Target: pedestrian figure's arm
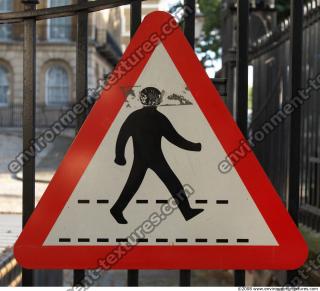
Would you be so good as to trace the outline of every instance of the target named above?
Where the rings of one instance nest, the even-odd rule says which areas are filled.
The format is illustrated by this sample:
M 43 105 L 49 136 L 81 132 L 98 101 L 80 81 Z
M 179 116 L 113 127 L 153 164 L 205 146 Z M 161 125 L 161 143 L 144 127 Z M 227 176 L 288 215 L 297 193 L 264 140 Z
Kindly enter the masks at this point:
M 164 137 L 169 141 L 175 145 L 183 149 L 191 151 L 201 151 L 201 143 L 194 143 L 190 141 L 187 140 L 178 133 L 173 126 L 170 121 L 166 118 L 165 117 L 166 121 L 164 123 Z
M 125 148 L 128 140 L 131 135 L 130 124 L 127 117 L 120 130 L 117 138 L 116 147 L 116 151 L 115 163 L 119 165 L 124 165 L 126 164 L 125 153 Z

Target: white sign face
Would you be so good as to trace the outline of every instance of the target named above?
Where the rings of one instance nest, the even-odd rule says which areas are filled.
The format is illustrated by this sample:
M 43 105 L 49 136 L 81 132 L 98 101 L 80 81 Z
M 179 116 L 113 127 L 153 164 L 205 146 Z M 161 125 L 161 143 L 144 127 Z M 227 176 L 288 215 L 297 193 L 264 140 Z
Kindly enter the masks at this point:
M 218 165 L 227 155 L 180 75 L 163 45 L 159 44 L 154 51 L 132 90 L 124 89 L 129 94 L 127 99 L 82 176 L 46 239 L 44 245 L 49 246 L 74 245 L 114 245 L 126 239 L 130 234 L 154 213 L 158 213 L 163 219 L 156 228 L 140 241 L 140 245 L 233 245 L 278 246 L 277 242 L 234 167 L 228 174 L 219 173 Z M 172 191 L 182 184 L 186 191 L 193 194 L 188 197 L 190 208 L 185 201 L 181 209 L 176 209 L 169 215 L 164 214 L 161 210 L 172 197 L 168 187 Z M 161 92 L 162 102 L 156 109 L 149 107 L 144 108 L 140 100 L 141 92 L 148 87 L 155 87 Z M 120 130 L 126 120 L 128 124 L 124 132 L 130 136 L 125 148 L 126 165 L 122 165 L 121 144 L 118 148 L 119 155 L 117 159 L 119 164 L 115 163 L 117 142 Z M 181 149 L 183 142 L 176 139 L 169 133 L 161 138 L 160 133 L 169 131 L 170 124 L 185 139 L 193 143 L 193 150 Z M 116 204 L 122 192 L 122 201 L 127 200 L 128 205 L 119 211 L 123 204 Z M 141 114 L 148 117 L 144 120 L 158 120 L 141 124 Z M 153 130 L 159 123 L 165 129 L 161 132 Z M 112 216 L 110 211 L 112 206 L 115 210 Z M 134 172 L 129 175 L 134 163 Z M 135 142 L 135 153 L 132 147 Z M 129 186 L 124 190 L 127 181 Z M 140 124 L 138 130 L 135 124 Z M 151 159 L 150 153 L 155 154 Z

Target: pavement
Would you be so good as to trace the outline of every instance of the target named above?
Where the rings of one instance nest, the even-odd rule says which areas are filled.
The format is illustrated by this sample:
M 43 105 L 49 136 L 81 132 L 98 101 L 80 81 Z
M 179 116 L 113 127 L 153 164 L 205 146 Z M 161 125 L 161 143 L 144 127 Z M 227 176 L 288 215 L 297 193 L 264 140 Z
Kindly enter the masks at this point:
M 0 217 L 0 254 L 10 246 L 14 246 L 13 245 L 21 231 L 22 225 L 22 220 L 21 215 L 7 214 L 2 214 Z
M 8 171 L 8 164 L 22 151 L 22 132 L 18 129 L 0 129 L 0 213 L 10 214 L 17 214 L 22 213 L 22 171 L 14 175 Z M 36 156 L 36 176 L 35 191 L 36 203 L 38 202 L 61 161 L 65 153 L 72 141 L 72 134 L 68 133 L 67 135 L 58 136 L 55 141 Z
M 12 131 L 14 132 L 0 132 L 0 196 L 0 213 L 17 213 L 21 212 L 21 205 L 19 207 L 19 201 L 21 203 L 22 183 L 18 182 L 13 179 L 12 175 L 7 168 L 9 163 L 19 152 L 22 147 L 22 143 L 21 134 L 18 132 Z

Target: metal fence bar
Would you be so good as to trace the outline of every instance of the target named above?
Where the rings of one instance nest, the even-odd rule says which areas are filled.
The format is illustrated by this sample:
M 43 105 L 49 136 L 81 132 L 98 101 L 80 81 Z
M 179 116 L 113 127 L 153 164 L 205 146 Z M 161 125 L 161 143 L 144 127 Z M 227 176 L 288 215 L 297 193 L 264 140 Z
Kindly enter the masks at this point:
M 236 62 L 236 76 L 237 80 L 236 93 L 236 120 L 239 127 L 245 137 L 247 137 L 248 103 L 248 54 L 249 32 L 249 0 L 237 0 L 237 39 Z M 234 278 L 234 282 L 235 286 L 245 286 L 245 270 L 235 270 Z
M 191 270 L 180 270 L 179 275 L 179 286 L 191 286 Z
M 73 286 L 78 286 L 82 285 L 82 282 L 84 278 L 85 274 L 85 270 L 77 269 L 76 268 L 73 272 Z
M 142 4 L 140 0 L 131 3 L 130 12 L 130 34 L 131 40 L 138 28 L 141 23 L 141 16 Z M 138 286 L 139 284 L 139 270 L 128 270 L 127 275 L 127 285 L 130 286 Z
M 234 273 L 234 285 L 239 287 L 241 286 L 245 286 L 245 270 L 235 270 Z
M 184 19 L 184 33 L 190 45 L 194 48 L 195 42 L 195 0 L 185 0 L 184 3 L 184 9 L 186 16 Z
M 312 173 L 309 158 L 311 154 L 310 130 L 312 134 L 311 128 L 312 124 L 311 112 L 312 106 L 312 99 L 304 105 L 306 121 L 306 132 L 308 132 L 306 139 L 306 146 L 305 150 L 307 163 L 306 164 L 305 182 L 307 186 L 305 189 L 305 193 L 309 205 L 312 205 L 311 184 L 312 186 L 311 177 Z M 302 61 L 304 70 L 303 74 L 304 80 L 304 85 L 310 77 L 310 73 L 311 67 L 310 61 L 312 57 L 310 50 L 310 44 L 315 41 L 310 32 L 309 26 L 304 32 L 303 46 L 302 49 L 305 53 L 304 52 L 304 57 Z M 302 142 L 300 142 L 300 149 L 302 145 Z M 300 180 L 302 177 L 300 173 Z M 291 74 L 290 76 L 290 82 L 291 80 Z M 292 97 L 290 93 L 290 98 Z M 291 92 L 292 90 L 290 86 Z M 291 57 L 291 51 L 290 54 Z M 291 63 L 288 64 L 291 65 Z
M 299 107 L 291 114 L 290 133 L 289 168 L 289 187 L 288 208 L 289 212 L 296 224 L 298 224 L 299 202 L 300 164 L 300 150 L 301 112 Z M 292 100 L 301 88 L 302 66 L 302 57 L 303 13 L 303 0 L 291 0 L 291 16 L 290 39 L 290 68 L 289 72 L 290 76 L 290 85 L 291 87 L 290 96 Z M 295 271 L 287 271 L 287 279 L 289 283 L 296 275 L 298 273 Z
M 32 11 L 19 11 L 4 13 L 0 13 L 0 23 L 8 23 L 21 22 L 28 18 L 33 18 L 37 20 L 41 20 L 54 18 L 59 17 L 71 16 L 75 15 L 80 12 L 85 11 L 89 13 L 99 11 L 105 9 L 113 8 L 129 4 L 133 2 L 133 0 L 97 0 L 91 1 L 83 4 L 76 4 L 54 7 L 48 8 L 44 8 Z M 31 0 L 30 1 L 26 0 L 25 2 L 36 2 Z M 142 1 L 147 1 L 145 0 L 139 0 Z
M 236 94 L 237 106 L 236 119 L 239 127 L 245 137 L 247 137 L 247 123 L 248 101 L 248 53 L 249 31 L 249 0 L 237 0 L 237 36 L 236 67 L 237 83 Z
M 139 270 L 128 270 L 127 277 L 127 285 L 131 287 L 138 286 L 139 286 Z
M 78 13 L 77 20 L 77 38 L 76 69 L 76 97 L 78 101 L 83 99 L 83 98 L 87 97 L 88 87 L 88 51 L 88 11 L 82 11 Z M 74 270 L 74 285 L 80 285 L 85 275 L 85 270 Z M 77 125 L 76 129 L 78 132 L 86 117 L 85 113 L 77 118 Z M 78 5 L 84 5 L 89 1 L 85 0 L 78 0 Z
M 130 34 L 131 40 L 138 28 L 141 23 L 141 15 L 142 5 L 141 0 L 138 0 L 131 3 L 130 12 Z
M 307 196 L 308 186 L 304 187 L 302 185 L 307 185 L 307 173 L 306 168 L 308 164 L 307 142 L 307 138 L 302 134 L 300 144 L 301 157 L 300 162 L 301 169 L 300 170 L 300 182 L 301 180 L 300 189 L 300 204 L 307 204 Z M 307 52 L 303 54 L 302 61 L 302 77 L 301 82 L 304 84 L 307 80 L 306 72 L 307 64 L 308 47 L 307 43 L 309 42 L 309 35 L 304 33 L 303 46 L 303 51 Z M 308 104 L 304 104 L 306 105 L 301 108 L 301 113 L 303 117 L 301 127 L 301 132 L 307 132 L 308 128 L 308 119 L 305 118 L 308 112 Z M 304 214 L 303 216 L 303 222 L 307 221 Z M 289 61 L 288 64 L 289 66 Z
M 23 59 L 23 149 L 27 149 L 31 145 L 31 141 L 35 139 L 35 105 L 36 83 L 36 20 L 31 18 L 24 21 L 24 36 Z M 35 203 L 35 157 L 30 157 L 29 161 L 23 164 L 23 194 L 22 211 L 23 227 L 26 223 L 34 209 Z M 33 286 L 34 282 L 34 273 L 32 270 L 22 269 L 22 286 Z M 31 11 L 36 9 L 36 5 L 39 1 L 32 0 L 27 1 L 22 1 L 25 5 L 24 7 L 26 11 Z
M 77 101 L 79 101 L 86 97 L 88 93 L 88 13 L 85 11 L 83 11 L 78 13 L 77 20 L 77 37 L 76 44 L 77 48 L 76 63 L 76 95 Z M 84 112 L 79 119 L 78 117 L 77 124 L 77 130 L 79 130 L 83 123 L 86 117 Z M 89 0 L 78 0 L 78 4 L 85 4 Z

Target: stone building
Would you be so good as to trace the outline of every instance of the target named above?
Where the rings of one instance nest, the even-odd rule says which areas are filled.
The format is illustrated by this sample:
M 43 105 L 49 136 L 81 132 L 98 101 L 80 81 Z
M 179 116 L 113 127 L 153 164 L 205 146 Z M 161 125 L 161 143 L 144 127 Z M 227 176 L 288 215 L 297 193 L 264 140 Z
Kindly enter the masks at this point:
M 120 7 L 121 15 L 121 24 L 122 22 L 121 29 L 121 42 L 122 48 L 124 51 L 130 41 L 130 5 L 125 5 Z M 142 19 L 148 14 L 154 11 L 159 10 L 160 0 L 148 0 L 150 1 L 142 2 L 142 6 L 141 17 Z
M 48 126 L 58 118 L 61 113 L 75 101 L 76 45 L 76 17 L 64 17 L 40 21 L 37 22 L 36 82 L 36 126 L 41 127 Z M 21 126 L 22 118 L 23 74 L 23 23 L 15 24 L 0 24 L 0 126 Z M 88 88 L 96 88 L 98 83 L 105 75 L 111 71 L 121 56 L 121 12 L 119 7 L 89 14 L 88 81 Z M 12 11 L 18 11 L 23 9 L 22 1 L 0 0 L 0 13 Z M 37 9 L 72 4 L 76 0 L 43 0 L 37 5 Z

